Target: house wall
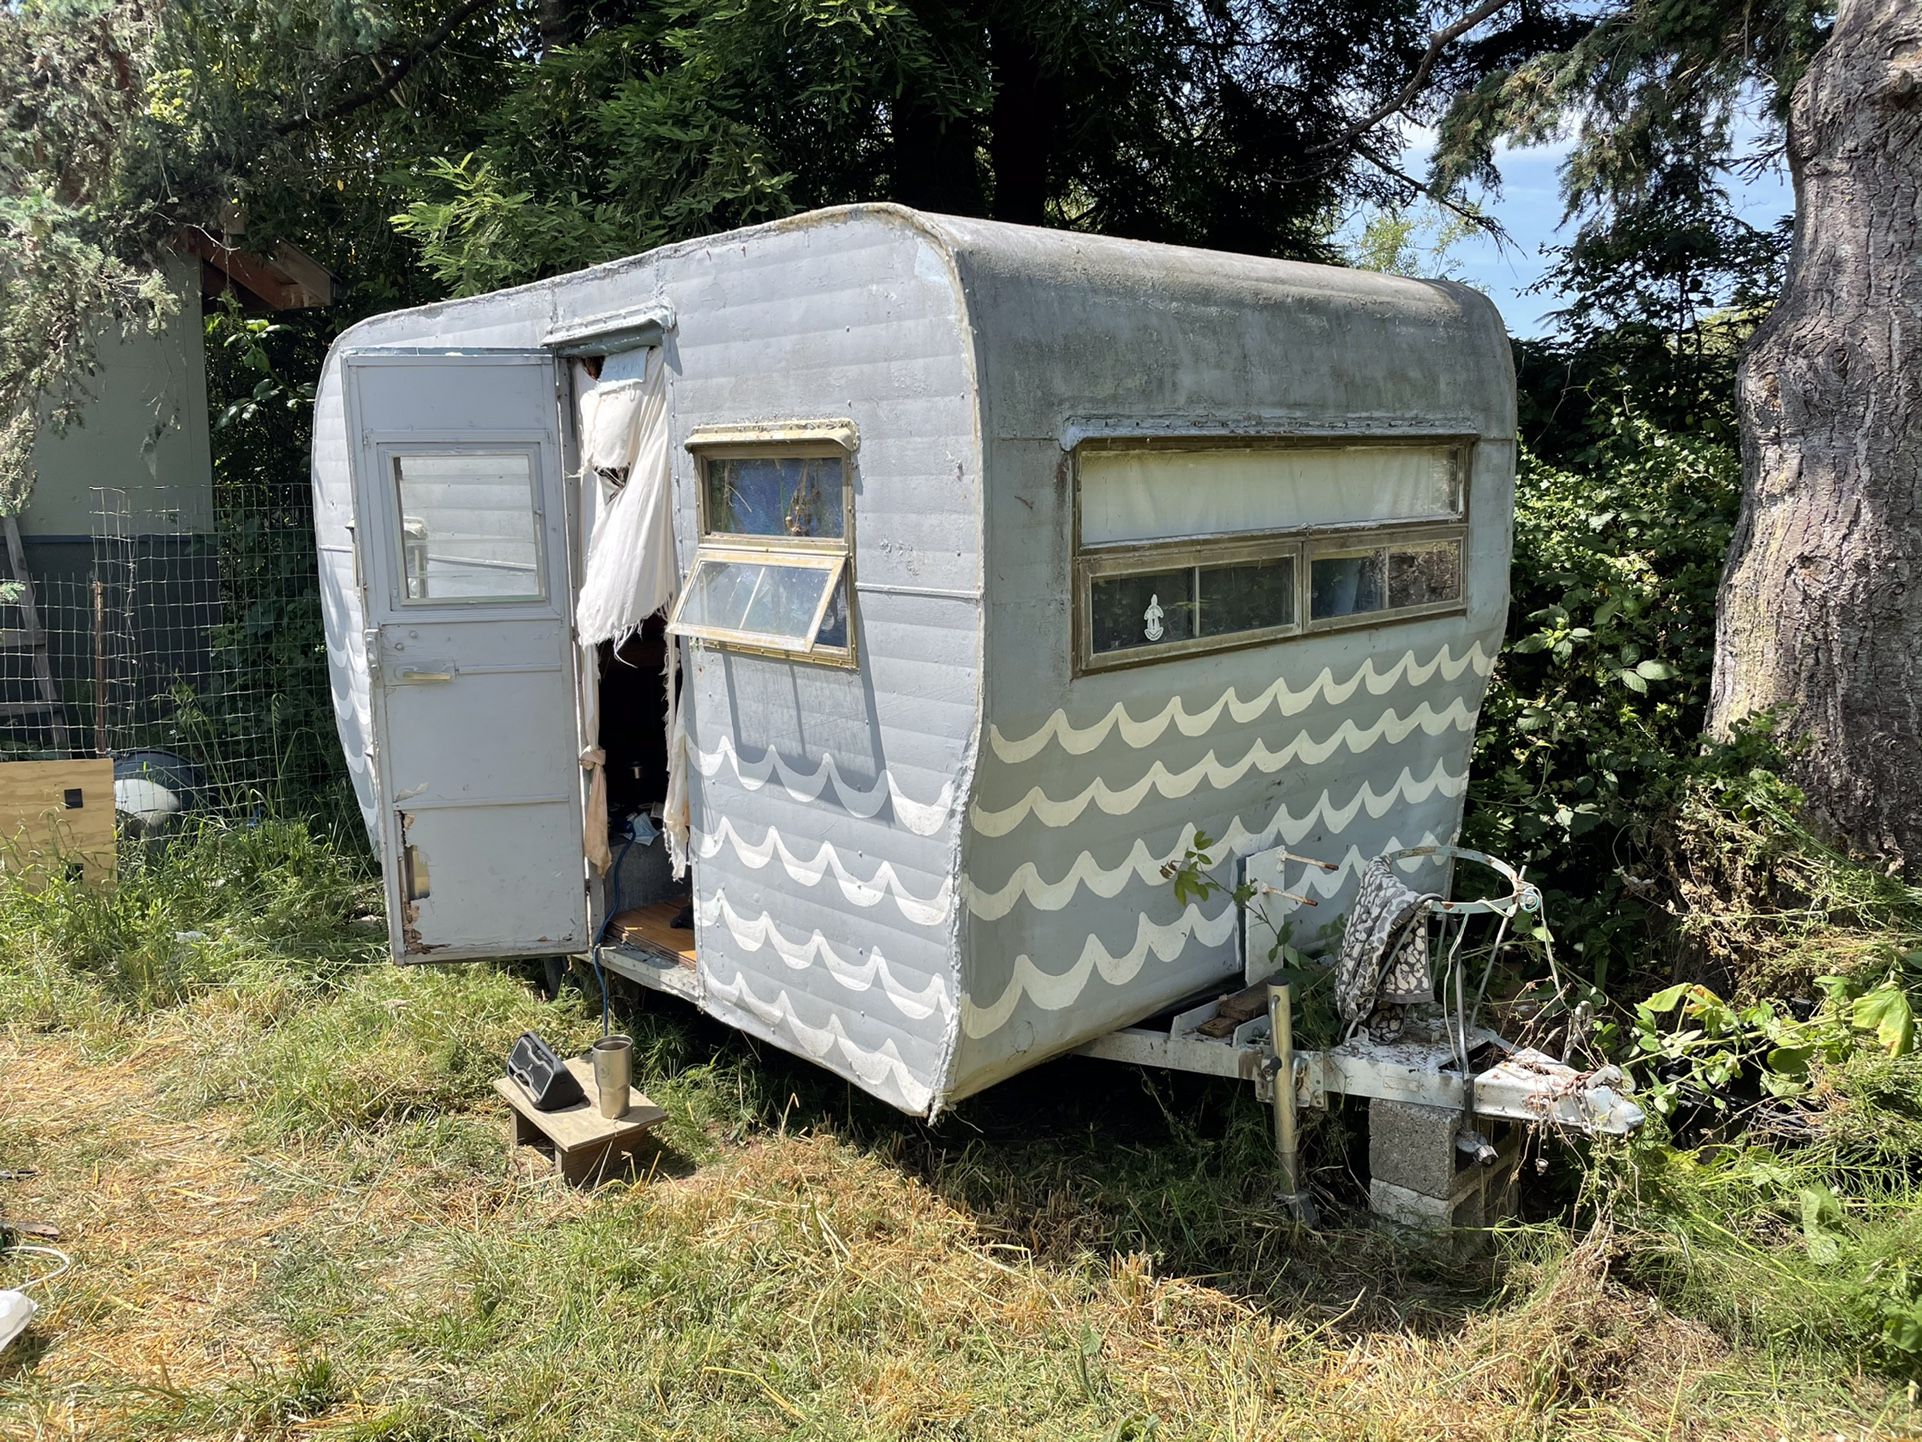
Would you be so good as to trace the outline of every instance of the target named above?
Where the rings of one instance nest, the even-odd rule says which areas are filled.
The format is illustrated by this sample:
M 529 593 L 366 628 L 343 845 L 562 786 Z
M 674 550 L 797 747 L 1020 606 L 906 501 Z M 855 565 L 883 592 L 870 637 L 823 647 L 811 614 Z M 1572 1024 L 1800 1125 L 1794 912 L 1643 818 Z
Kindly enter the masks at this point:
M 212 526 L 212 489 L 202 315 L 196 266 L 171 271 L 180 300 L 179 310 L 160 333 L 101 340 L 98 371 L 89 384 L 95 399 L 86 407 L 83 423 L 59 435 L 41 435 L 34 448 L 35 491 L 22 518 L 22 531 L 45 542 L 92 537 L 102 508 L 99 490 L 127 490 L 132 506 L 129 518 L 136 531 L 170 534 L 206 532 Z
M 197 265 L 173 268 L 180 309 L 159 334 L 103 338 L 83 420 L 60 435 L 42 434 L 35 443 L 33 496 L 19 520 L 27 559 L 53 640 L 51 659 L 70 701 L 91 698 L 95 665 L 90 587 L 99 561 L 115 597 L 130 578 L 136 582 L 127 615 L 117 616 L 110 651 L 168 659 L 179 671 L 178 678 L 154 677 L 157 690 L 177 679 L 196 684 L 208 671 L 207 639 L 194 602 L 213 596 L 219 572 L 212 542 L 212 483 L 202 318 Z M 21 657 L 0 657 L 0 687 L 19 686 Z M 23 732 L 37 723 L 0 723 Z
M 342 336 L 318 389 L 314 464 L 323 586 L 343 743 L 370 817 L 374 796 L 360 607 L 352 565 L 352 496 L 338 360 L 341 349 L 381 345 L 537 346 L 554 325 L 666 301 L 677 318 L 666 342 L 679 556 L 685 570 L 697 544 L 693 461 L 683 444 L 695 425 L 842 417 L 855 421 L 855 607 L 860 666 L 855 671 L 691 647 L 684 691 L 690 739 L 696 929 L 702 1007 L 723 1021 L 816 1061 L 910 1112 L 927 1111 L 942 1091 L 955 1028 L 956 869 L 979 714 L 981 501 L 976 395 L 957 282 L 943 246 L 903 211 L 852 210 L 806 217 L 664 250 L 548 283 L 367 321 Z
M 1459 824 L 1473 729 L 1506 616 L 1514 435 L 1512 373 L 1499 317 L 1483 298 L 1456 286 L 966 222 L 940 222 L 954 240 L 977 338 L 987 461 L 987 723 L 964 842 L 962 1025 L 951 1086 L 957 1097 L 1213 985 L 1238 986 L 1244 965 L 1235 904 L 1225 895 L 1180 905 L 1160 868 L 1181 857 L 1198 826 L 1217 839 L 1215 878 L 1233 885 L 1241 862 L 1279 844 L 1343 864 L 1310 884 L 1326 899 L 1309 928 L 1338 917 L 1363 860 L 1391 847 L 1452 838 Z M 1464 614 L 1316 635 L 1075 678 L 1071 674 L 1072 441 L 1084 432 L 1380 435 L 1399 431 L 1475 435 Z

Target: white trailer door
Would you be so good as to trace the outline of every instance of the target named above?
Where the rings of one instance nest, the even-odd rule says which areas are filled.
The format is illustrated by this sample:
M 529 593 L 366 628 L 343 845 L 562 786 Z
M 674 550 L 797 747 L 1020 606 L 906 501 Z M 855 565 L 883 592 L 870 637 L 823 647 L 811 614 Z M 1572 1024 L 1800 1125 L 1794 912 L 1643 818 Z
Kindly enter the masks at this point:
M 365 597 L 383 863 L 391 950 L 397 960 L 454 959 L 562 953 L 586 948 L 588 927 L 566 504 L 563 477 L 559 363 L 549 352 L 366 350 L 345 357 L 345 388 L 355 470 L 358 560 Z

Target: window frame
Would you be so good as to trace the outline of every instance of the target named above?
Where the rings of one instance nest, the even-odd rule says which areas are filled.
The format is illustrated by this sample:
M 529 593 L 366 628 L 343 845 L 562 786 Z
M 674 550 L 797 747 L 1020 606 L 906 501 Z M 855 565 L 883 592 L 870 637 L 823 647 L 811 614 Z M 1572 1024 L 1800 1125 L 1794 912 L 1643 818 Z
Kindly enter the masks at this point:
M 1441 528 L 1433 525 L 1393 526 L 1385 530 L 1317 532 L 1305 542 L 1307 574 L 1305 589 L 1311 608 L 1303 613 L 1304 630 L 1311 633 L 1354 628 L 1376 619 L 1397 621 L 1465 611 L 1467 587 L 1466 522 Z M 1384 552 L 1382 583 L 1383 606 L 1374 610 L 1318 619 L 1312 616 L 1312 565 L 1318 557 L 1362 554 L 1375 551 Z M 1397 550 L 1411 550 L 1452 542 L 1458 547 L 1458 593 L 1456 599 L 1399 606 L 1387 604 L 1390 582 L 1389 556 Z
M 845 559 L 831 554 L 781 556 L 762 549 L 704 546 L 699 547 L 687 581 L 682 587 L 669 623 L 676 634 L 692 640 L 753 647 L 756 651 L 805 658 L 818 649 L 814 641 L 831 603 L 834 590 L 845 575 Z M 693 577 L 703 561 L 752 565 L 778 565 L 795 570 L 812 570 L 830 575 L 814 613 L 805 641 L 797 644 L 776 633 L 690 623 L 680 619 L 687 598 L 694 593 Z
M 506 439 L 496 443 L 473 441 L 447 442 L 406 440 L 382 440 L 376 447 L 377 462 L 385 474 L 384 490 L 393 525 L 388 557 L 393 567 L 393 603 L 396 610 L 443 608 L 516 608 L 552 604 L 548 572 L 547 520 L 541 492 L 541 444 L 535 440 Z M 402 461 L 412 458 L 447 457 L 497 458 L 511 455 L 523 458 L 527 463 L 529 515 L 535 555 L 531 570 L 539 593 L 508 596 L 494 595 L 457 597 L 410 594 L 407 554 L 412 545 L 406 534 L 407 511 L 402 502 Z M 482 569 L 511 569 L 492 563 L 479 563 Z
M 778 637 L 724 628 L 682 626 L 680 614 L 691 587 L 685 583 L 668 622 L 669 631 L 694 643 L 731 652 L 848 669 L 859 667 L 855 594 L 856 466 L 859 434 L 850 420 L 829 420 L 750 425 L 696 427 L 684 444 L 694 462 L 697 529 L 696 552 L 687 574 L 689 582 L 702 558 L 835 571 L 836 579 L 825 589 L 807 645 L 794 647 Z M 845 483 L 842 492 L 842 536 L 792 537 L 765 536 L 713 529 L 709 513 L 709 462 L 734 459 L 833 459 L 842 462 Z M 827 646 L 814 641 L 832 606 L 837 589 L 846 595 L 847 637 L 845 646 Z
M 1437 435 L 1352 434 L 1278 437 L 1212 436 L 1088 438 L 1073 450 L 1071 577 L 1072 675 L 1098 674 L 1185 657 L 1240 650 L 1307 636 L 1466 612 L 1468 600 L 1468 541 L 1471 519 L 1476 437 L 1452 433 Z M 1404 445 L 1450 450 L 1455 466 L 1460 513 L 1454 518 L 1421 517 L 1091 545 L 1081 542 L 1081 458 L 1084 451 L 1264 450 L 1378 447 Z M 1093 650 L 1093 582 L 1101 578 L 1280 558 L 1293 557 L 1294 621 L 1291 625 L 1170 641 L 1106 652 Z M 1452 540 L 1461 548 L 1459 597 L 1452 601 L 1373 610 L 1348 616 L 1311 619 L 1313 558 L 1318 554 L 1395 549 Z M 1383 598 L 1388 584 L 1384 565 Z
M 1236 649 L 1291 637 L 1301 632 L 1300 540 L 1262 537 L 1253 541 L 1213 539 L 1167 543 L 1129 543 L 1087 551 L 1077 560 L 1077 639 L 1085 670 L 1102 670 L 1197 652 Z M 1098 653 L 1093 644 L 1093 586 L 1096 581 L 1110 577 L 1183 570 L 1199 571 L 1219 566 L 1276 560 L 1287 557 L 1294 567 L 1295 620 L 1287 624 L 1225 633 L 1217 637 L 1199 636 Z

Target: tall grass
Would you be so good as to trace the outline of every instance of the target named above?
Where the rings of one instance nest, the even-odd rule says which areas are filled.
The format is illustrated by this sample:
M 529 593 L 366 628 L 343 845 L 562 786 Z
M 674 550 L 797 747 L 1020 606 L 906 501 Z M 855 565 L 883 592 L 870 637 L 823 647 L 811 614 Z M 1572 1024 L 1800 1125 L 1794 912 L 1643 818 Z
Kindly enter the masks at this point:
M 1547 1184 L 1581 1172 L 1568 1151 L 1534 1188 L 1533 1215 L 1475 1255 L 1373 1227 L 1359 1204 L 1362 1130 L 1340 1111 L 1311 1127 L 1313 1181 L 1332 1206 L 1323 1232 L 1307 1233 L 1277 1212 L 1265 1113 L 1243 1087 L 1071 1059 L 992 1090 L 934 1128 L 906 1119 L 815 1068 L 660 1000 L 622 1005 L 646 1087 L 671 1113 L 644 1182 L 576 1194 L 503 1159 L 491 1080 L 513 1035 L 531 1026 L 568 1051 L 595 1034 L 599 997 L 543 998 L 516 968 L 387 965 L 374 873 L 351 837 L 275 820 L 253 827 L 205 826 L 163 850 L 129 856 L 116 889 L 0 890 L 1 1166 L 39 1165 L 22 1206 L 90 1221 L 39 1346 L 0 1371 L 0 1421 L 106 1437 L 564 1438 L 687 1437 L 1475 1437 L 1871 1435 L 1905 1421 L 1902 1278 L 1916 1249 L 1914 1064 L 1861 1052 L 1822 1079 L 1820 1144 L 1670 1149 L 1656 1138 L 1601 1156 L 1578 1193 Z M 57 1094 L 80 1075 L 116 1094 L 105 1121 Z
M 379 957 L 379 891 L 371 863 L 345 832 L 317 830 L 306 821 L 268 820 L 246 826 L 205 819 L 164 846 L 123 845 L 118 884 L 98 887 L 64 877 L 32 889 L 0 880 L 0 934 L 6 941 L 6 965 L 0 968 L 0 1008 L 18 1023 L 53 1025 L 70 1018 L 74 1007 L 131 1018 L 186 1001 L 209 988 L 272 975 L 320 983 Z

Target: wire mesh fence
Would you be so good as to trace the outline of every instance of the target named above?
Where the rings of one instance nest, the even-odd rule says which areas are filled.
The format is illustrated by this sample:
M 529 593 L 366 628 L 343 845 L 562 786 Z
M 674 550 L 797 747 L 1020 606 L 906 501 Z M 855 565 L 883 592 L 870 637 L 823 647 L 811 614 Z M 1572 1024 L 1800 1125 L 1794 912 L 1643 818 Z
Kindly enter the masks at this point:
M 95 491 L 91 537 L 26 542 L 29 578 L 59 703 L 58 713 L 32 711 L 40 686 L 30 648 L 0 651 L 0 759 L 111 755 L 121 767 L 160 754 L 170 774 L 191 776 L 199 808 L 235 815 L 309 803 L 337 788 L 339 779 L 315 570 L 311 502 L 305 485 L 262 483 L 183 500 L 165 488 L 101 488 Z M 0 579 L 0 630 L 18 627 L 18 600 Z

